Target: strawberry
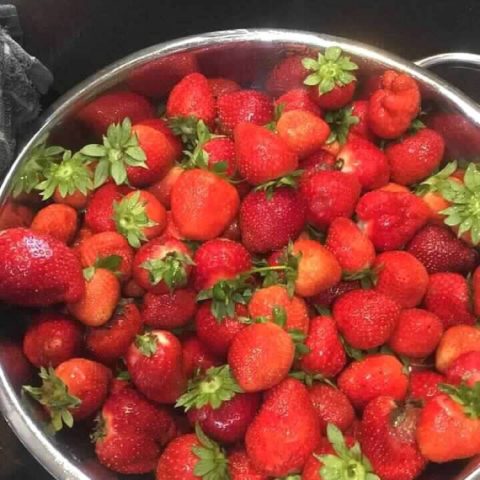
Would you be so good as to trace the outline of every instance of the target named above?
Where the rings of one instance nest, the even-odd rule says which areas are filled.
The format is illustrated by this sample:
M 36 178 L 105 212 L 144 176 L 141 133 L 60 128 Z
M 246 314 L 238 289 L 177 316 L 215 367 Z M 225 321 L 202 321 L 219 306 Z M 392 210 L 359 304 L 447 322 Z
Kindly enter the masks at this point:
M 347 396 L 341 391 L 335 387 L 326 384 L 316 383 L 308 388 L 310 399 L 320 421 L 322 433 L 326 432 L 328 424 L 333 424 L 343 432 L 347 430 L 351 426 L 355 419 L 355 412 Z
M 110 269 L 91 267 L 85 271 L 84 276 L 86 277 L 85 290 L 84 294 L 77 302 L 67 303 L 67 308 L 71 315 L 84 324 L 90 326 L 100 326 L 106 323 L 113 314 L 120 299 L 120 284 L 115 274 Z
M 428 224 L 424 227 L 412 238 L 407 247 L 407 251 L 413 255 L 423 263 L 429 274 L 441 272 L 455 272 L 465 274 L 473 270 L 478 261 L 478 252 L 456 237 L 454 233 L 447 228 L 437 225 Z
M 87 205 L 85 216 L 85 226 L 89 228 L 92 232 L 97 233 L 107 231 L 116 231 L 115 222 L 113 216 L 113 208 L 114 202 L 118 202 L 123 198 L 123 194 L 126 193 L 122 188 L 112 183 L 107 183 L 96 190 L 92 195 Z
M 222 133 L 231 134 L 238 125 L 243 122 L 247 122 L 257 125 L 264 125 L 271 121 L 273 117 L 273 106 L 272 101 L 268 96 L 261 92 L 253 90 L 241 90 L 225 94 L 217 99 L 218 119 Z
M 85 290 L 84 281 L 80 264 L 76 256 L 65 244 L 50 236 L 34 232 L 25 228 L 12 228 L 0 232 L 0 250 L 1 254 L 0 269 L 0 300 L 8 303 L 21 305 L 25 307 L 32 306 L 47 306 L 61 302 L 75 302 L 81 298 Z
M 305 345 L 310 351 L 301 358 L 300 365 L 301 369 L 310 374 L 319 374 L 325 377 L 334 377 L 343 369 L 346 363 L 346 357 L 344 349 L 339 337 L 336 325 L 332 318 L 327 316 L 319 316 L 311 319 L 309 331 L 305 341 Z
M 183 289 L 176 289 L 175 291 L 157 295 L 148 291 L 143 298 L 142 314 L 142 318 L 145 324 L 156 329 L 169 329 L 180 328 L 186 325 L 195 314 L 197 308 L 196 301 L 196 292 L 192 289 L 187 288 Z
M 179 166 L 173 166 L 162 179 L 147 188 L 147 191 L 153 194 L 160 202 L 166 209 L 170 208 L 171 204 L 171 193 L 174 185 L 182 173 L 183 175 L 184 169 Z
M 235 379 L 243 390 L 247 392 L 255 392 L 267 389 L 276 385 L 286 377 L 293 363 L 295 350 L 294 344 L 289 334 L 276 324 L 272 322 L 256 323 L 248 326 L 240 331 L 233 339 L 228 354 L 228 361 Z
M 412 121 L 420 111 L 420 93 L 419 88 L 415 80 L 407 74 L 402 74 L 389 70 L 383 73 L 381 83 L 381 88 L 374 92 L 369 100 L 368 119 L 368 124 L 373 133 L 379 137 L 389 139 L 398 137 L 407 131 Z
M 85 345 L 88 352 L 97 360 L 105 364 L 111 364 L 125 354 L 136 335 L 140 333 L 143 323 L 138 309 L 136 305 L 132 303 L 127 303 L 120 306 L 108 323 L 100 327 L 88 329 L 85 339 Z
M 311 100 L 307 90 L 304 88 L 294 88 L 294 89 L 287 91 L 276 100 L 275 101 L 275 106 L 279 107 L 283 107 L 283 113 L 287 112 L 291 110 L 302 110 L 310 112 L 318 116 L 322 116 L 322 112 L 320 108 L 316 103 Z
M 194 276 L 194 282 L 196 290 L 201 290 L 212 287 L 216 283 L 221 280 L 233 279 L 239 274 L 249 271 L 252 265 L 252 261 L 251 256 L 244 246 L 240 243 L 221 238 L 219 239 L 209 240 L 200 246 L 195 253 L 194 259 L 195 263 Z
M 480 268 L 477 267 L 474 272 L 471 278 L 471 283 L 473 310 L 474 314 L 478 316 L 480 313 Z
M 352 220 L 342 217 L 337 217 L 330 225 L 326 240 L 326 247 L 333 253 L 344 273 L 350 276 L 360 274 L 371 267 L 375 258 L 375 250 L 373 245 L 369 238 L 364 234 Z
M 82 358 L 73 358 L 59 364 L 55 369 L 41 367 L 39 375 L 43 384 L 39 387 L 26 386 L 22 388 L 44 407 L 50 416 L 52 428 L 56 431 L 62 430 L 63 425 L 72 428 L 74 421 L 79 421 L 91 417 L 102 405 L 107 395 L 112 372 L 104 366 L 96 362 Z
M 333 316 L 340 332 L 348 343 L 355 348 L 360 349 L 369 349 L 378 347 L 386 342 L 391 336 L 397 323 L 400 312 L 400 307 L 395 301 L 384 295 L 373 290 L 364 290 L 360 289 L 351 291 L 346 293 L 336 300 L 333 307 Z
M 176 84 L 170 93 L 167 101 L 166 110 L 167 117 L 194 117 L 199 120 L 203 120 L 206 125 L 213 125 L 215 118 L 215 100 L 206 77 L 199 73 L 192 73 L 182 78 L 183 79 Z
M 459 274 L 455 273 L 436 273 L 431 275 L 427 291 L 424 300 L 425 308 L 439 317 L 442 322 L 445 329 L 454 325 L 464 324 L 475 325 L 475 318 L 471 311 L 469 287 L 466 279 Z
M 181 241 L 174 239 L 164 240 L 160 238 L 156 238 L 140 247 L 134 257 L 132 273 L 135 280 L 143 289 L 155 294 L 162 294 L 173 291 L 178 288 L 184 288 L 188 282 L 193 263 L 190 249 Z
M 277 123 L 277 128 L 278 136 L 284 140 L 290 150 L 296 153 L 301 157 L 305 157 L 320 149 L 327 139 L 330 133 L 330 129 L 327 123 L 318 116 L 308 111 L 302 110 L 291 110 L 282 113 Z
M 332 287 L 314 296 L 309 298 L 310 304 L 315 305 L 326 308 L 330 307 L 337 298 L 341 296 L 345 293 L 349 291 L 359 289 L 361 286 L 360 281 L 341 281 Z
M 445 377 L 439 373 L 429 370 L 418 370 L 416 371 L 412 371 L 410 375 L 409 398 L 415 401 L 419 401 L 425 402 L 430 398 L 441 392 L 438 388 L 441 383 L 445 383 Z
M 330 110 L 334 110 L 342 107 L 351 101 L 356 87 L 356 78 L 353 72 L 359 67 L 349 59 L 351 58 L 343 54 L 341 48 L 333 46 L 326 49 L 324 54 L 318 53 L 317 61 L 311 58 L 304 58 L 302 63 L 306 70 L 312 72 L 304 79 L 304 84 L 309 86 L 310 97 L 322 108 Z
M 267 476 L 260 473 L 254 468 L 245 450 L 241 449 L 236 449 L 230 453 L 228 457 L 228 465 L 230 477 L 231 480 L 267 480 Z
M 78 324 L 70 318 L 62 314 L 46 312 L 47 313 L 38 313 L 32 316 L 32 321 L 26 329 L 23 339 L 23 352 L 29 361 L 36 367 L 46 366 L 56 367 L 61 363 L 74 357 L 80 353 L 82 345 L 82 329 Z
M 240 241 L 241 239 L 241 235 L 238 217 L 237 217 L 232 220 L 232 221 L 227 228 L 223 231 L 221 236 L 226 239 L 234 241 Z
M 235 143 L 229 138 L 219 137 L 221 138 L 213 138 L 207 141 L 203 145 L 203 156 L 208 160 L 207 162 L 209 170 L 215 171 L 219 168 L 229 177 L 233 177 L 236 172 L 236 162 Z
M 463 354 L 472 351 L 480 351 L 480 329 L 469 325 L 457 325 L 447 329 L 444 334 L 437 348 L 435 361 L 437 370 L 443 373 L 447 370 L 454 361 Z
M 340 265 L 333 254 L 326 248 L 318 242 L 314 240 L 304 239 L 299 239 L 293 245 L 293 253 L 299 255 L 298 268 L 298 274 L 295 283 L 295 294 L 305 297 L 313 296 L 333 286 L 339 282 L 341 278 L 341 269 Z
M 300 55 L 291 55 L 279 61 L 268 74 L 265 84 L 266 89 L 272 96 L 279 96 L 291 89 L 299 88 L 303 86 L 303 81 L 307 73 L 306 69 L 302 63 L 303 57 Z
M 183 358 L 183 366 L 186 376 L 190 378 L 199 370 L 206 370 L 211 367 L 216 365 L 220 365 L 222 362 L 219 358 L 215 357 L 211 351 L 207 349 L 205 345 L 199 340 L 197 336 L 190 336 L 182 340 Z
M 219 320 L 216 319 L 212 312 L 211 302 L 207 301 L 200 306 L 196 314 L 195 319 L 196 333 L 202 343 L 212 352 L 216 355 L 222 357 L 226 356 L 230 346 L 237 333 L 247 326 L 239 320 L 239 317 L 247 317 L 247 310 L 244 305 L 236 304 L 234 317 L 226 316 Z
M 351 115 L 357 118 L 357 122 L 352 125 L 349 130 L 350 135 L 355 135 L 363 138 L 371 142 L 375 142 L 375 137 L 369 128 L 368 123 L 368 114 L 369 102 L 366 100 L 357 100 L 352 102 L 352 106 Z
M 210 87 L 213 95 L 216 100 L 221 96 L 225 94 L 234 92 L 240 90 L 241 88 L 239 84 L 233 80 L 223 77 L 217 77 L 213 78 L 209 78 L 208 81 Z
M 178 228 L 181 235 L 188 239 L 205 241 L 217 237 L 230 223 L 236 216 L 240 203 L 237 190 L 225 180 L 215 175 L 214 173 L 199 169 L 193 169 L 184 172 L 175 183 L 172 190 L 171 205 L 173 219 Z
M 219 446 L 219 445 L 205 435 L 198 425 L 195 430 L 195 434 L 188 434 L 182 435 L 170 442 L 162 454 L 159 460 L 156 471 L 156 480 L 193 480 L 202 479 L 207 480 L 211 478 L 222 480 L 228 480 L 228 465 L 225 453 Z
M 304 178 L 319 171 L 328 171 L 335 170 L 336 156 L 324 149 L 321 149 L 316 152 L 310 155 L 305 158 L 300 160 L 299 167 L 303 172 Z
M 78 120 L 94 134 L 98 138 L 105 134 L 109 125 L 119 122 L 128 117 L 135 123 L 154 117 L 155 113 L 152 105 L 142 96 L 132 92 L 123 91 L 113 92 L 102 95 L 91 102 L 81 109 L 77 115 Z
M 381 396 L 370 401 L 364 410 L 360 428 L 360 442 L 363 452 L 369 459 L 376 474 L 383 480 L 412 480 L 418 476 L 426 466 L 427 461 L 420 452 L 416 443 L 415 434 L 419 409 L 412 407 L 400 408 L 392 397 Z
M 391 177 L 394 182 L 404 185 L 410 185 L 420 182 L 431 175 L 439 167 L 443 157 L 445 147 L 445 143 L 442 137 L 436 132 L 428 128 L 423 128 L 410 136 L 408 136 L 396 143 L 388 145 L 384 152 L 390 165 Z
M 443 333 L 443 325 L 440 319 L 434 314 L 422 309 L 411 308 L 403 310 L 400 314 L 395 328 L 388 342 L 389 347 L 397 354 L 415 358 L 421 358 L 426 357 L 433 353 L 439 342 Z
M 52 236 L 62 242 L 69 244 L 71 243 L 75 235 L 77 228 L 77 220 L 78 222 L 77 212 L 70 206 L 58 204 L 51 204 L 39 210 L 33 219 L 30 227 L 32 231 Z
M 262 253 L 281 248 L 300 234 L 305 224 L 305 204 L 299 194 L 293 188 L 282 187 L 274 190 L 272 194 L 267 191 L 252 191 L 244 198 L 240 209 L 239 222 L 243 243 L 248 250 L 257 253 Z
M 186 388 L 186 378 L 182 363 L 182 347 L 179 340 L 171 332 L 159 330 L 154 330 L 143 335 L 138 335 L 127 351 L 125 359 L 132 381 L 136 388 L 148 398 L 159 403 L 173 404 Z
M 418 424 L 416 438 L 421 452 L 428 460 L 441 463 L 453 460 L 471 457 L 480 453 L 480 414 L 478 402 L 480 395 L 480 381 L 472 387 L 463 386 L 457 387 L 446 385 L 440 388 L 446 393 L 439 394 L 428 400 L 421 413 Z
M 393 299 L 403 308 L 411 308 L 420 304 L 427 290 L 429 279 L 428 273 L 423 264 L 410 253 L 402 251 L 388 251 L 377 256 L 373 265 L 373 269 L 376 273 L 375 290 Z
M 355 207 L 360 195 L 360 185 L 356 177 L 342 172 L 334 171 L 320 171 L 311 175 L 305 176 L 301 179 L 299 191 L 307 206 L 307 221 L 316 228 L 323 230 L 327 228 L 335 218 L 343 216 L 348 218 L 353 214 Z
M 480 382 L 480 351 L 471 351 L 461 355 L 453 361 L 446 371 L 446 379 L 449 384 L 459 385 L 463 382 L 468 386 L 475 387 L 475 384 Z
M 274 133 L 263 127 L 252 123 L 242 122 L 235 127 L 234 134 L 234 138 L 236 150 L 238 171 L 243 178 L 249 183 L 253 185 L 258 185 L 283 176 L 292 172 L 298 167 L 298 157 L 296 153 L 291 150 L 283 139 Z
M 306 388 L 300 381 L 288 377 L 269 391 L 259 412 L 249 427 L 245 437 L 245 444 L 247 453 L 254 467 L 263 473 L 276 477 L 283 476 L 300 471 L 308 458 L 319 443 L 320 439 L 319 421 L 311 402 Z
M 368 356 L 362 360 L 352 362 L 340 375 L 338 379 L 338 386 L 347 396 L 352 403 L 357 408 L 363 408 L 372 400 L 382 395 L 389 396 L 395 400 L 400 401 L 404 399 L 407 393 L 408 385 L 408 378 L 404 371 L 403 365 L 392 355 L 377 354 Z
M 2 210 L 0 216 L 0 230 L 5 230 L 9 228 L 20 227 L 24 227 L 28 228 L 33 220 L 34 214 L 31 208 L 11 201 L 7 201 L 2 207 Z
M 348 140 L 346 144 L 342 147 L 337 156 L 337 162 L 342 172 L 353 174 L 358 178 L 363 190 L 371 190 L 379 188 L 387 184 L 390 176 L 388 161 L 384 153 L 373 143 L 360 137 L 354 136 Z
M 363 195 L 357 205 L 356 212 L 361 229 L 368 235 L 377 250 L 392 250 L 401 248 L 410 241 L 418 230 L 425 225 L 429 217 L 428 207 L 417 197 L 411 193 L 396 192 L 376 190 Z
M 83 194 L 80 190 L 76 190 L 73 194 L 67 194 L 66 196 L 62 196 L 58 188 L 53 195 L 53 200 L 55 203 L 67 205 L 77 210 L 81 210 L 85 209 L 89 199 L 90 194 Z
M 200 374 L 190 381 L 187 391 L 177 400 L 176 406 L 185 408 L 190 423 L 194 426 L 197 422 L 205 433 L 212 438 L 223 443 L 232 443 L 242 440 L 249 425 L 255 416 L 260 404 L 260 394 L 254 393 L 242 393 L 241 389 L 232 376 L 228 364 L 220 367 L 212 367 L 205 372 Z
M 132 278 L 122 285 L 122 296 L 129 298 L 141 298 L 146 294 L 145 290 L 140 287 Z

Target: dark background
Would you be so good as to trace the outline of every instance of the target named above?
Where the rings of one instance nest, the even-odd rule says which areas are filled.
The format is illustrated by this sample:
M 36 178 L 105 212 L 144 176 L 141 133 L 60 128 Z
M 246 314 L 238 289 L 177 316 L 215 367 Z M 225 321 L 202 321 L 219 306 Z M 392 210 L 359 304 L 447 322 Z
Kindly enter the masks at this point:
M 30 0 L 4 1 L 0 2 L 17 4 L 24 33 L 24 45 L 28 51 L 43 61 L 54 73 L 55 81 L 49 100 L 66 91 L 76 83 L 112 61 L 141 48 L 166 40 L 191 34 L 215 30 L 251 27 L 270 27 L 300 29 L 348 37 L 380 47 L 410 59 L 414 59 L 445 51 L 467 51 L 480 53 L 480 0 L 277 0 L 234 0 L 212 1 L 190 0 Z M 29 455 L 1 421 L 0 426 L 0 479 L 45 480 L 51 479 Z M 469 93 L 478 98 L 478 77 L 467 71 L 452 70 L 445 73 Z

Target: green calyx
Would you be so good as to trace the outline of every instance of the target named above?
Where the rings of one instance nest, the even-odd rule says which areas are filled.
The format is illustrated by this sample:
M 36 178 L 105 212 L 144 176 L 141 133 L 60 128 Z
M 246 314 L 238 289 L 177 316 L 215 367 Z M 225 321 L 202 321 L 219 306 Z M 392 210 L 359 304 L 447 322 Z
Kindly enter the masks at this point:
M 415 134 L 426 127 L 426 126 L 419 118 L 415 118 L 411 123 L 407 131 L 408 134 L 413 135 Z
M 350 57 L 343 55 L 340 47 L 328 47 L 324 54 L 318 53 L 317 60 L 310 58 L 304 58 L 302 62 L 304 68 L 311 72 L 304 80 L 304 84 L 310 86 L 318 86 L 319 95 L 325 94 L 333 90 L 335 86 L 344 87 L 357 79 L 352 72 L 358 69 L 358 66 L 350 60 Z
M 360 446 L 357 441 L 350 449 L 346 444 L 343 434 L 334 424 L 327 424 L 327 437 L 336 454 L 314 455 L 323 464 L 319 471 L 319 477 L 325 480 L 380 480 L 380 477 L 373 472 L 370 461 L 362 454 Z
M 177 288 L 183 287 L 187 284 L 188 280 L 187 266 L 195 264 L 189 255 L 178 251 L 170 251 L 162 258 L 149 260 L 141 264 L 141 267 L 149 272 L 149 278 L 152 285 L 156 285 L 163 281 L 168 287 L 172 291 Z
M 214 409 L 218 409 L 224 402 L 230 400 L 238 393 L 243 393 L 243 391 L 234 378 L 231 373 L 229 365 L 225 365 L 218 367 L 210 367 L 204 374 L 200 374 L 191 380 L 189 382 L 187 390 L 176 402 L 176 407 L 183 407 L 187 411 L 193 408 L 198 409 L 208 405 Z
M 102 440 L 106 435 L 106 425 L 105 420 L 102 414 L 100 412 L 95 418 L 94 420 L 95 424 L 94 428 L 91 434 L 90 435 L 90 441 L 95 444 L 96 443 Z
M 206 436 L 197 422 L 195 427 L 195 432 L 200 444 L 201 445 L 192 447 L 192 452 L 199 458 L 194 467 L 194 475 L 203 479 L 204 480 L 229 480 L 228 461 L 224 450 L 215 442 Z
M 168 125 L 174 134 L 180 138 L 186 150 L 193 151 L 199 142 L 200 138 L 204 141 L 210 138 L 208 128 L 203 121 L 193 116 L 189 116 L 187 117 L 173 117 L 168 119 Z
M 302 174 L 304 170 L 296 170 L 287 175 L 278 178 L 267 182 L 257 186 L 254 190 L 257 191 L 264 191 L 266 194 L 267 200 L 272 200 L 275 190 L 276 189 L 282 187 L 289 187 L 294 189 L 298 188 L 299 181 Z
M 302 371 L 289 372 L 289 376 L 296 379 L 300 381 L 309 387 L 312 387 L 315 382 L 323 383 L 337 389 L 337 387 L 334 382 L 320 374 L 312 374 Z
M 443 384 L 439 385 L 439 389 L 450 396 L 455 402 L 462 406 L 466 416 L 473 419 L 480 419 L 480 380 L 472 386 L 469 386 L 464 383 L 458 386 L 455 386 L 447 384 Z
M 113 273 L 118 276 L 120 274 L 119 269 L 122 261 L 122 257 L 118 255 L 112 255 L 105 257 L 97 258 L 95 262 L 92 266 L 87 267 L 83 269 L 83 275 L 86 281 L 90 281 L 93 277 L 96 270 L 100 268 L 109 270 Z
M 98 162 L 94 174 L 94 188 L 97 188 L 106 182 L 110 176 L 117 185 L 128 183 L 126 170 L 127 166 L 136 167 L 148 168 L 145 162 L 147 158 L 145 153 L 139 145 L 137 137 L 132 131 L 131 123 L 129 118 L 125 118 L 122 123 L 116 124 L 112 124 L 108 127 L 106 135 L 103 136 L 103 144 L 91 144 L 84 147 L 80 150 L 80 153 L 93 159 Z
M 70 410 L 78 407 L 81 403 L 80 399 L 68 393 L 68 388 L 64 382 L 57 376 L 54 369 L 50 367 L 47 369 L 41 366 L 39 374 L 43 384 L 39 387 L 23 386 L 23 390 L 30 394 L 31 396 L 48 410 L 51 418 L 51 426 L 55 432 L 60 431 L 64 425 L 70 428 L 74 425 L 74 420 Z
M 157 225 L 157 223 L 151 220 L 148 216 L 146 210 L 146 202 L 141 200 L 139 190 L 132 195 L 125 197 L 121 201 L 113 203 L 114 219 L 117 231 L 123 235 L 128 241 L 131 246 L 135 248 L 139 248 L 142 241 L 146 241 L 147 239 L 144 233 L 144 229 Z
M 273 120 L 265 125 L 263 126 L 267 129 L 273 132 L 277 132 L 277 123 L 279 120 L 285 108 L 285 104 L 281 103 L 282 104 L 276 104 L 274 108 Z
M 368 289 L 372 288 L 377 284 L 378 278 L 378 274 L 381 268 L 366 268 L 366 269 L 353 273 L 344 272 L 341 278 L 345 281 L 360 281 L 361 287 L 364 289 Z
M 330 134 L 326 142 L 328 144 L 338 141 L 341 145 L 345 144 L 351 127 L 359 123 L 359 118 L 352 114 L 353 109 L 352 105 L 335 111 L 330 111 L 325 114 L 325 121 L 330 125 Z
M 458 167 L 456 160 L 447 164 L 444 168 L 421 183 L 416 187 L 415 192 L 418 196 L 423 196 L 429 193 L 441 192 L 449 188 L 453 182 L 450 178 L 457 169 Z
M 147 332 L 141 335 L 137 335 L 135 339 L 135 345 L 141 353 L 143 355 L 149 358 L 153 356 L 157 352 L 158 342 L 157 336 L 149 332 Z

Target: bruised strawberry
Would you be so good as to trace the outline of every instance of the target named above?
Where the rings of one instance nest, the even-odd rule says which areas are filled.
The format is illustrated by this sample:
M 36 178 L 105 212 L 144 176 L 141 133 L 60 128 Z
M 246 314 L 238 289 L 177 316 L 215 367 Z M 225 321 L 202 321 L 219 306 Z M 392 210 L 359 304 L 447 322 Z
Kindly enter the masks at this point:
M 78 217 L 75 209 L 67 205 L 56 204 L 52 204 L 43 208 L 37 212 L 30 226 L 32 231 L 52 236 L 57 239 L 67 244 L 71 243 L 76 233 Z
M 197 336 L 192 335 L 182 340 L 183 358 L 183 367 L 186 375 L 189 379 L 198 371 L 204 371 L 213 366 L 219 365 L 223 362 L 218 357 L 214 356 L 212 352 L 199 340 Z
M 322 116 L 322 112 L 320 108 L 316 103 L 312 101 L 309 95 L 307 90 L 304 88 L 295 88 L 286 92 L 278 98 L 275 102 L 275 106 L 282 108 L 284 113 L 293 110 L 302 110 L 310 112 L 318 116 Z
M 446 371 L 447 382 L 451 384 L 458 385 L 462 383 L 466 384 L 466 385 L 474 388 L 476 383 L 480 382 L 480 351 L 471 351 L 461 355 L 453 361 Z
M 416 371 L 412 371 L 410 375 L 409 397 L 413 400 L 426 402 L 430 398 L 441 392 L 438 387 L 440 384 L 445 383 L 446 380 L 444 376 L 436 372 L 429 370 L 418 370 Z
M 283 94 L 289 90 L 301 87 L 303 86 L 303 81 L 307 73 L 306 69 L 302 63 L 303 57 L 300 55 L 291 55 L 279 61 L 269 73 L 265 85 L 266 90 L 273 96 L 278 96 Z

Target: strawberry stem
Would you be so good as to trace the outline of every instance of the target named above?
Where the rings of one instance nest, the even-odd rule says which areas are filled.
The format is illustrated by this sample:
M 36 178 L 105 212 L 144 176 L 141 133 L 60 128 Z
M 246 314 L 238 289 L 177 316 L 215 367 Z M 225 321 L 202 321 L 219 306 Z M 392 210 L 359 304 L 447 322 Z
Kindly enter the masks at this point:
M 194 475 L 203 479 L 204 480 L 228 480 L 230 477 L 228 471 L 228 461 L 224 451 L 218 444 L 206 436 L 200 427 L 198 423 L 195 426 L 195 432 L 201 446 L 196 446 L 192 447 L 192 451 L 199 459 L 196 464 L 193 471 Z
M 467 384 L 463 383 L 458 386 L 455 386 L 447 384 L 440 384 L 439 389 L 450 396 L 454 401 L 463 407 L 464 412 L 467 417 L 475 419 L 480 419 L 480 380 L 472 386 L 468 386 Z
M 140 266 L 149 272 L 149 277 L 152 285 L 156 285 L 163 281 L 171 291 L 186 285 L 188 281 L 187 266 L 195 264 L 194 263 L 190 256 L 178 251 L 170 251 L 162 258 L 149 260 L 141 264 Z
M 158 338 L 153 334 L 148 332 L 141 335 L 137 335 L 135 339 L 135 344 L 139 351 L 145 356 L 150 358 L 152 356 L 156 353 L 158 344 Z

